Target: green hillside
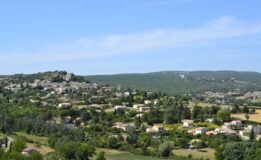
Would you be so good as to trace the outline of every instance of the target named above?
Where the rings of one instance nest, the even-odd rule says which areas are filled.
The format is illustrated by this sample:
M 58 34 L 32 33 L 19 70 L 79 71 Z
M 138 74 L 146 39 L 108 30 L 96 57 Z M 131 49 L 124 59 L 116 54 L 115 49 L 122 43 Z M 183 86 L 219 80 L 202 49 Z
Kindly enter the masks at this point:
M 217 92 L 239 90 L 243 92 L 255 90 L 261 90 L 261 74 L 256 72 L 246 72 L 224 71 L 197 71 L 193 72 L 171 71 L 167 71 L 163 72 L 158 72 L 139 74 L 128 74 L 108 75 L 86 76 L 85 78 L 90 81 L 104 84 L 115 85 L 122 85 L 123 87 L 127 87 L 144 90 L 151 91 L 166 93 L 174 95 L 176 94 L 193 93 L 199 93 L 207 91 L 219 91 Z

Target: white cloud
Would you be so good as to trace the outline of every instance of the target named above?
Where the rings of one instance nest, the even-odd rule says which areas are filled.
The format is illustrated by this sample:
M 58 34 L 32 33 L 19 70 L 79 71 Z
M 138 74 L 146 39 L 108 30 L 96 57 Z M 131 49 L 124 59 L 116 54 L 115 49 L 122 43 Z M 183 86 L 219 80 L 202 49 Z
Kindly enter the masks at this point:
M 213 40 L 248 35 L 257 33 L 261 33 L 261 24 L 253 25 L 243 23 L 230 16 L 224 16 L 205 24 L 200 27 L 192 29 L 162 29 L 140 33 L 136 33 L 121 35 L 111 35 L 96 39 L 81 38 L 70 44 L 60 44 L 51 46 L 39 47 L 39 51 L 36 53 L 4 53 L 0 54 L 0 63 L 16 63 L 20 64 L 41 63 L 72 60 L 88 58 L 93 58 L 120 54 L 144 52 L 148 50 L 166 48 L 192 47 L 208 45 L 209 40 Z

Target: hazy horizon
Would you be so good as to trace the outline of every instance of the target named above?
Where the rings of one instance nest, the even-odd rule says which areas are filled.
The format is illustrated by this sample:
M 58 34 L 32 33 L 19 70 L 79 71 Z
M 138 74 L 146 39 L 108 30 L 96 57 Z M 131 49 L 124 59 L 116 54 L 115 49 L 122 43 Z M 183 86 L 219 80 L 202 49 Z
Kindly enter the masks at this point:
M 164 71 L 159 71 L 143 72 L 129 72 L 117 73 L 101 74 L 77 74 L 75 75 L 84 76 L 99 76 L 114 75 L 131 74 L 146 74 L 151 73 L 168 72 L 242 72 L 240 73 L 249 72 L 257 73 L 261 74 L 261 72 L 255 71 L 244 71 L 228 70 L 193 70 L 189 71 L 183 70 L 184 71 L 180 70 L 166 70 Z M 17 73 L 1 75 L 0 76 L 8 76 L 18 74 L 34 74 L 48 72 L 62 71 L 66 71 L 67 73 L 71 73 L 76 74 L 73 72 L 69 72 L 65 70 L 48 70 L 44 71 L 25 73 Z

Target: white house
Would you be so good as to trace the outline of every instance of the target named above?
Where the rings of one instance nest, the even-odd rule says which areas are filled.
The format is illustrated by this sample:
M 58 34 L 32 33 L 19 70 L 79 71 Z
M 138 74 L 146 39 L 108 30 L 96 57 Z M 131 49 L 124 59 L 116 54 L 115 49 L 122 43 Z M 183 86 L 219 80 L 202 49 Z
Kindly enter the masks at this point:
M 160 100 L 156 99 L 153 101 L 154 105 L 157 105 L 159 101 Z
M 257 135 L 256 138 L 257 141 L 261 140 L 261 135 Z
M 250 125 L 249 126 L 240 131 L 239 130 L 239 135 L 240 135 L 242 139 L 248 140 L 249 139 L 249 135 L 250 135 L 253 129 L 254 134 L 257 135 L 261 133 L 261 127 L 260 126 L 256 126 Z
M 130 94 L 130 92 L 129 91 L 125 91 L 124 94 L 125 96 L 129 96 Z
M 242 121 L 238 120 L 235 120 L 227 123 L 223 123 L 225 124 L 221 127 L 224 128 L 230 128 L 228 129 L 239 128 L 243 126 L 243 125 Z
M 114 106 L 114 108 L 115 110 L 120 109 L 128 110 L 128 107 L 127 106 L 123 106 L 117 105 L 118 106 Z
M 238 133 L 234 130 L 227 128 L 217 128 L 216 127 L 215 132 L 219 133 L 230 134 L 236 134 Z
M 148 133 L 160 133 L 165 131 L 164 127 L 162 126 L 154 126 L 151 128 L 147 128 L 146 131 Z
M 245 140 L 249 140 L 250 139 L 249 136 L 250 135 L 252 130 L 250 129 L 246 129 L 239 131 L 239 134 L 241 138 L 241 139 Z
M 72 73 L 69 73 L 65 75 L 64 78 L 66 81 L 70 81 L 73 75 Z
M 212 130 L 208 131 L 204 134 L 209 135 L 217 135 L 218 133 Z
M 149 100 L 144 100 L 144 104 L 148 104 L 147 105 L 153 102 Z
M 257 125 L 258 126 L 254 125 L 248 125 L 247 129 L 248 129 L 252 130 L 253 128 L 253 132 L 256 134 L 260 134 L 261 132 L 261 126 Z
M 70 103 L 61 103 L 59 104 L 58 105 L 58 109 L 65 108 L 69 108 L 73 105 Z
M 129 123 L 116 122 L 113 127 L 122 129 L 127 132 L 135 129 L 136 128 L 132 125 L 128 124 Z
M 188 131 L 188 133 L 192 133 L 194 135 L 201 135 L 205 134 L 208 130 L 208 128 L 204 127 L 199 127 Z
M 182 128 L 183 127 L 184 128 L 195 128 L 195 126 L 193 122 L 193 120 L 182 120 L 183 124 Z
M 136 117 L 142 117 L 143 113 L 139 113 L 141 114 L 137 114 Z
M 205 122 L 213 123 L 214 121 L 214 119 L 213 118 L 209 118 L 205 120 L 207 121 Z
M 138 109 L 144 106 L 144 104 L 134 104 L 133 107 L 133 109 Z

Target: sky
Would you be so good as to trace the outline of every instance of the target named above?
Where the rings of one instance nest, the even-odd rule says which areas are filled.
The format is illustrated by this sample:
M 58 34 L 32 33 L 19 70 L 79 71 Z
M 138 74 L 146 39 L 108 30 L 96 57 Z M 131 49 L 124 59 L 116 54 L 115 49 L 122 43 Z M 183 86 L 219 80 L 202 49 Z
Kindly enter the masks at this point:
M 123 73 L 139 73 L 161 71 L 225 70 L 248 71 L 261 72 L 261 0 L 255 0 L 129 0 L 21 0 L 11 0 L 9 1 L 0 1 L 0 75 L 20 73 L 32 73 L 59 70 L 64 70 L 80 75 L 114 74 Z

